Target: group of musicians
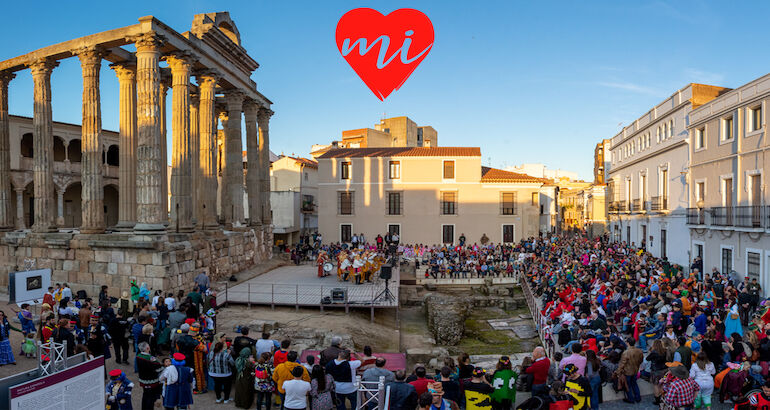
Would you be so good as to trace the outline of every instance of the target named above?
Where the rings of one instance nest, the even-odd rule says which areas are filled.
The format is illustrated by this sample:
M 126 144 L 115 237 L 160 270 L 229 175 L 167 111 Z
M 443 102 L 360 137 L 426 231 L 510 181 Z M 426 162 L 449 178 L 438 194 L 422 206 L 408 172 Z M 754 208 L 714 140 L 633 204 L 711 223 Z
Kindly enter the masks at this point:
M 336 257 L 338 281 L 347 281 L 353 279 L 357 285 L 366 282 L 371 282 L 374 275 L 378 272 L 385 261 L 385 255 L 380 251 L 374 250 L 350 249 L 340 250 Z M 333 269 L 332 260 L 327 251 L 321 250 L 318 255 L 317 261 L 318 271 L 318 277 L 330 276 Z

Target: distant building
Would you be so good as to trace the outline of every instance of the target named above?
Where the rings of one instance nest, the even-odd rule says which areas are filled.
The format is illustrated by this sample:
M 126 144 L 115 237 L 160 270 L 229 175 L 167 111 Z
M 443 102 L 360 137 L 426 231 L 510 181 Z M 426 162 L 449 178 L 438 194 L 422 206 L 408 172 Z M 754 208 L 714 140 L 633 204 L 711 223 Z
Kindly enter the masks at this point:
M 312 233 L 318 229 L 318 163 L 310 159 L 299 157 L 283 155 L 271 163 L 270 174 L 271 196 L 271 207 L 273 218 L 273 227 L 274 240 L 277 245 L 283 244 L 290 245 L 297 243 L 301 234 Z
M 572 172 L 559 169 L 554 170 L 548 169 L 545 164 L 537 163 L 526 163 L 528 164 L 517 165 L 504 168 L 508 171 L 520 173 L 539 178 L 544 178 L 551 179 L 555 181 L 563 180 L 574 181 L 578 180 L 578 175 L 576 172 Z
M 552 232 L 556 226 L 558 188 L 547 180 L 526 175 L 482 166 L 480 149 L 475 147 L 400 147 L 396 148 L 355 148 L 330 150 L 318 157 L 319 230 L 327 241 L 349 242 L 352 235 L 363 233 L 369 242 L 377 235 L 398 231 L 404 243 L 443 244 L 457 244 L 461 235 L 465 235 L 468 243 L 479 243 L 484 235 L 493 243 L 514 243 L 525 237 L 537 236 L 539 232 Z
M 364 148 L 387 147 L 438 147 L 437 131 L 432 126 L 419 126 L 412 120 L 405 116 L 382 119 L 372 128 L 363 128 L 342 131 L 342 139 L 327 145 L 316 144 L 311 147 L 311 156 L 316 158 L 330 149 L 339 148 Z

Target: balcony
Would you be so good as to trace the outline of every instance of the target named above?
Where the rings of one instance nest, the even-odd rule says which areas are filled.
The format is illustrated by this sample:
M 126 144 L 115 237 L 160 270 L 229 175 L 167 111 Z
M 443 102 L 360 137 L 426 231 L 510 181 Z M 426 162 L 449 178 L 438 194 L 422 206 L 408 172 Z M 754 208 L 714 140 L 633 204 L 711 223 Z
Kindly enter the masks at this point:
M 705 225 L 706 221 L 705 217 L 707 212 L 702 208 L 687 208 L 686 212 L 686 219 L 687 217 L 686 223 L 689 225 Z
M 614 201 L 609 203 L 608 212 L 614 214 L 618 212 L 619 208 L 619 203 L 616 201 Z
M 314 213 L 316 209 L 316 205 L 314 203 L 310 202 L 303 202 L 300 209 L 302 213 Z
M 618 211 L 621 212 L 628 212 L 629 210 L 629 206 L 628 201 L 623 200 L 618 202 Z
M 736 227 L 751 228 L 762 228 L 763 216 L 763 206 L 739 206 L 737 207 L 733 207 L 734 211 L 734 222 Z
M 655 196 L 651 198 L 650 205 L 650 210 L 652 211 L 659 212 L 668 210 L 668 196 Z
M 713 207 L 709 209 L 711 216 L 711 225 L 716 226 L 724 227 L 728 227 L 733 226 L 733 207 Z
M 632 202 L 631 210 L 634 212 L 639 212 L 642 210 L 641 205 L 641 200 L 639 199 L 633 199 Z

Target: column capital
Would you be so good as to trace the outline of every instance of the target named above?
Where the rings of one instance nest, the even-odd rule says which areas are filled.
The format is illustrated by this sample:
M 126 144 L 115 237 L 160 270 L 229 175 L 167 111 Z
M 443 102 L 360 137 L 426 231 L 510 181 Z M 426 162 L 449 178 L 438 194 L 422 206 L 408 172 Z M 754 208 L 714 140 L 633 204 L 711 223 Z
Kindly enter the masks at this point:
M 192 92 L 191 90 L 189 97 L 190 104 L 196 106 L 196 109 L 199 103 L 200 99 L 200 94 L 197 92 Z
M 243 110 L 244 95 L 241 91 L 236 89 L 228 90 L 224 91 L 225 101 L 227 106 L 227 110 L 230 111 L 234 110 L 239 111 Z
M 253 100 L 249 99 L 245 99 L 243 102 L 243 107 L 244 115 L 248 117 L 251 117 L 255 118 L 258 114 L 259 108 L 260 106 Z
M 135 43 L 136 48 L 138 52 L 159 52 L 165 41 L 165 38 L 156 32 L 153 31 L 145 33 L 127 38 L 127 40 Z
M 197 70 L 193 73 L 196 77 L 198 84 L 201 85 L 205 82 L 213 82 L 214 84 L 221 79 L 222 75 L 218 70 L 214 69 L 209 69 L 205 69 Z
M 8 71 L 0 71 L 0 86 L 3 86 L 7 87 L 8 83 L 16 77 L 15 73 Z
M 110 65 L 110 68 L 115 72 L 117 77 L 118 77 L 119 81 L 134 80 L 136 79 L 136 72 L 137 68 L 135 63 L 115 63 Z
M 98 64 L 100 64 L 106 53 L 103 49 L 93 46 L 87 46 L 71 50 L 71 53 L 79 58 L 82 66 L 92 66 Z
M 167 91 L 173 84 L 173 77 L 170 69 L 161 68 L 160 71 L 159 81 L 161 88 L 161 92 L 164 96 Z
M 53 69 L 59 65 L 58 61 L 48 58 L 41 58 L 29 64 L 30 71 L 33 76 L 49 75 Z
M 175 52 L 162 57 L 168 64 L 171 69 L 172 73 L 182 71 L 189 73 L 193 64 L 197 61 L 197 57 L 190 52 Z
M 260 122 L 269 121 L 269 120 L 275 112 L 268 108 L 267 107 L 261 106 L 259 110 L 257 115 Z

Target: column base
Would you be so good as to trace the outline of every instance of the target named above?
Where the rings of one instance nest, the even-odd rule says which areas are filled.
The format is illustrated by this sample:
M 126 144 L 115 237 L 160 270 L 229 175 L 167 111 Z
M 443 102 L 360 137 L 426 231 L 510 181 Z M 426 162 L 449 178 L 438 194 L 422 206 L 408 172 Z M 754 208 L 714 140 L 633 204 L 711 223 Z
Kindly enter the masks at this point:
M 176 226 L 172 224 L 168 227 L 167 231 L 170 233 L 178 232 L 181 233 L 189 233 L 194 232 L 194 226 L 180 226 L 178 230 L 177 230 Z
M 63 216 L 61 217 L 57 217 L 57 218 L 56 222 L 57 226 L 62 227 L 64 225 L 65 221 Z
M 31 231 L 37 233 L 45 233 L 58 232 L 58 227 L 54 226 L 37 225 L 33 225 Z
M 157 224 L 137 223 L 133 228 L 134 231 L 138 233 L 155 234 L 166 234 L 166 225 L 161 223 Z
M 117 231 L 133 231 L 136 224 L 136 222 L 132 221 L 119 221 L 115 227 L 113 228 Z
M 105 229 L 103 228 L 89 228 L 81 227 L 78 231 L 82 234 L 100 234 L 105 233 Z

